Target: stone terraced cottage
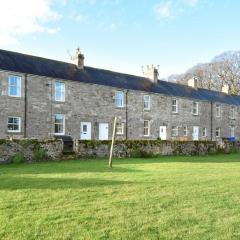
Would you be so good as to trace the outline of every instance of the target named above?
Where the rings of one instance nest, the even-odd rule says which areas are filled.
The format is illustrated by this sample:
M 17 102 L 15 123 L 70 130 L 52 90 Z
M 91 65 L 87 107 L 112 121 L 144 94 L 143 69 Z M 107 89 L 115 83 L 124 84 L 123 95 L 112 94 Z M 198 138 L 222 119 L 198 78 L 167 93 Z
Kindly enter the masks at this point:
M 0 50 L 0 138 L 34 138 L 43 139 L 66 135 L 76 139 L 95 139 L 106 140 L 111 138 L 113 119 L 116 115 L 118 119 L 116 135 L 116 139 L 152 139 L 173 140 L 215 140 L 233 137 L 240 139 L 240 96 L 229 95 L 227 86 L 223 87 L 223 93 L 197 88 L 197 79 L 190 79 L 188 86 L 158 80 L 158 72 L 155 67 L 149 66 L 144 69 L 144 77 L 135 76 L 121 73 L 84 66 L 84 57 L 78 49 L 72 63 L 62 62 L 8 51 Z

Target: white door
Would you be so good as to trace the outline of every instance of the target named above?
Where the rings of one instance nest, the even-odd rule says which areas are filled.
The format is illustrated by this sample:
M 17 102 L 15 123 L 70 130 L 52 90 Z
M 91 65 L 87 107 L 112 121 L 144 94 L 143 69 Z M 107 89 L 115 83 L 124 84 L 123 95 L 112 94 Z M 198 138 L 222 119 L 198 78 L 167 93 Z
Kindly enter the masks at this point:
M 193 128 L 193 132 L 192 136 L 194 141 L 198 141 L 199 139 L 199 127 L 198 126 L 194 126 Z
M 167 140 L 167 127 L 165 126 L 160 126 L 160 132 L 159 136 L 161 140 Z
M 91 140 L 91 123 L 89 122 L 81 122 L 80 131 L 80 139 L 83 140 Z
M 108 131 L 109 131 L 108 127 L 108 123 L 99 123 L 99 140 L 108 140 L 108 134 L 109 136 Z

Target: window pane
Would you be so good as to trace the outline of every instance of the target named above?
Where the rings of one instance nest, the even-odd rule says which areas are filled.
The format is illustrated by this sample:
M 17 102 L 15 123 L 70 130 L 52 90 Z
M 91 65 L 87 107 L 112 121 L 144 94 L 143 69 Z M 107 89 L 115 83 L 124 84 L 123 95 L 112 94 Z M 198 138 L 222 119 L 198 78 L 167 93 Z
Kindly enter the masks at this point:
M 145 95 L 144 98 L 144 109 L 149 109 L 150 107 L 150 96 Z
M 64 134 L 64 115 L 62 114 L 56 114 L 55 117 L 55 122 L 54 129 L 55 133 L 60 134 Z
M 7 127 L 8 131 L 12 131 L 16 132 L 20 131 L 20 118 L 16 117 L 9 117 L 8 120 L 8 125 Z
M 65 84 L 61 82 L 55 82 L 55 101 L 64 101 L 65 99 Z
M 10 96 L 15 96 L 20 97 L 21 93 L 21 78 L 16 76 L 9 76 L 8 81 L 8 92 Z
M 121 91 L 116 91 L 115 96 L 115 106 L 118 107 L 123 107 L 123 92 Z

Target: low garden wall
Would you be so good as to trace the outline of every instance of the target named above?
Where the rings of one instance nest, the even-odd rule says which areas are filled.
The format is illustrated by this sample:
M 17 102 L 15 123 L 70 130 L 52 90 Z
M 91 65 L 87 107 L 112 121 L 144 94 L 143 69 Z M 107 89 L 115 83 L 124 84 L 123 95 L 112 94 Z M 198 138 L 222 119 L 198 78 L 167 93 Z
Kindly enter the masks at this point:
M 61 158 L 63 150 L 63 144 L 61 140 L 52 140 L 40 141 L 32 139 L 23 139 L 21 140 L 0 140 L 0 163 L 19 162 L 38 162 L 53 159 L 51 160 L 55 160 Z
M 116 141 L 114 145 L 113 154 L 114 157 L 147 157 L 165 155 L 205 155 L 210 154 L 225 153 L 236 152 L 240 151 L 240 143 L 234 143 L 226 142 L 218 143 L 220 142 L 202 141 L 195 142 L 193 141 L 184 142 L 182 141 L 162 141 L 158 140 L 140 141 L 128 140 L 130 141 Z M 89 141 L 75 140 L 74 151 L 78 157 L 105 157 L 109 156 L 111 141 Z

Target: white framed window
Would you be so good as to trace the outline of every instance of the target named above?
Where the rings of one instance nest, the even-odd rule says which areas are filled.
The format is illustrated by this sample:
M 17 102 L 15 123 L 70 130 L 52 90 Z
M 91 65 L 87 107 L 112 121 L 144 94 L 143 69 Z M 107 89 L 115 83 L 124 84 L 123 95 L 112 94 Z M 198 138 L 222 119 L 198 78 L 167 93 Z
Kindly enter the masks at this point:
M 219 118 L 221 117 L 221 105 L 220 104 L 216 104 L 216 117 Z
M 172 113 L 178 113 L 178 100 L 174 99 L 172 101 Z
M 178 126 L 172 126 L 171 133 L 172 137 L 177 137 L 178 135 Z
M 64 102 L 65 100 L 65 83 L 58 81 L 56 81 L 54 85 L 55 93 L 55 101 Z
M 199 103 L 197 102 L 193 102 L 193 115 L 199 115 Z
M 144 120 L 144 136 L 150 136 L 150 121 L 148 120 Z
M 149 95 L 145 95 L 144 94 L 143 99 L 144 110 L 150 110 L 150 96 Z
M 218 126 L 218 128 L 216 128 L 216 136 L 218 139 L 221 135 L 221 130 Z
M 117 123 L 116 126 L 116 134 L 119 135 L 123 135 L 124 133 L 124 123 Z
M 235 108 L 233 105 L 230 109 L 230 117 L 233 121 L 235 118 Z
M 235 127 L 233 126 L 230 127 L 231 136 L 230 137 L 234 138 L 235 136 Z
M 65 133 L 65 116 L 62 114 L 55 114 L 54 117 L 54 131 L 55 135 L 64 135 Z
M 8 95 L 12 97 L 21 97 L 21 77 L 17 76 L 12 76 L 12 75 L 8 77 Z
M 185 125 L 183 131 L 185 132 L 183 133 L 186 138 L 188 135 L 188 127 L 186 126 Z
M 202 131 L 202 135 L 203 137 L 207 137 L 207 128 L 205 127 L 203 127 Z
M 13 132 L 11 133 L 17 132 L 21 132 L 21 118 L 19 117 L 13 117 L 12 116 L 8 117 L 7 127 L 8 131 L 9 132 Z
M 116 91 L 115 94 L 115 106 L 119 108 L 122 108 L 124 104 L 124 95 L 123 91 Z

